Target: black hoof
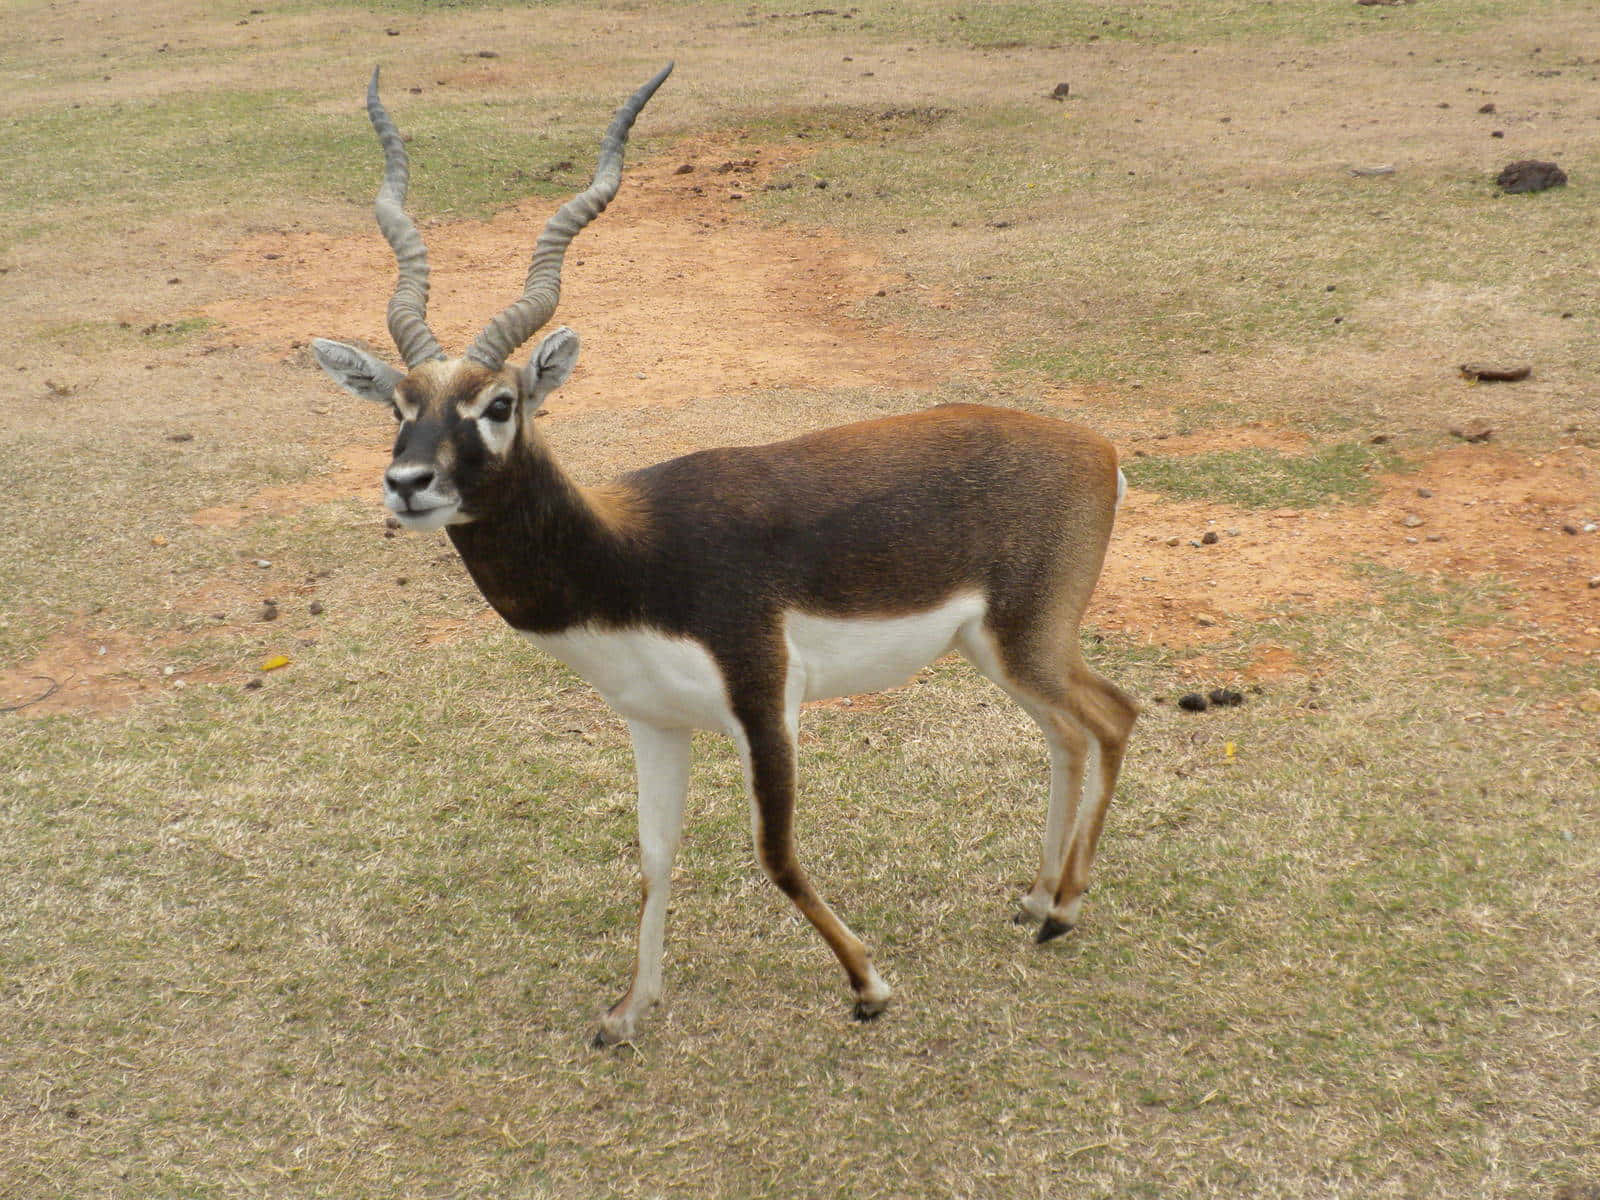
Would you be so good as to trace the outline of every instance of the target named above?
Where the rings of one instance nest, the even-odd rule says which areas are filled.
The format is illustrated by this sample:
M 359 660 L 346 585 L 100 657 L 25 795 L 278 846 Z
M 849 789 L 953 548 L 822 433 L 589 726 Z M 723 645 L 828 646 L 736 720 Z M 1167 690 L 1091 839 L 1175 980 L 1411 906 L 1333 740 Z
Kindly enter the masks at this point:
M 886 1010 L 880 1006 L 871 1006 L 864 1002 L 858 1001 L 854 1006 L 852 1012 L 853 1019 L 863 1023 L 875 1020 Z
M 610 1045 L 601 1031 L 597 1031 L 589 1043 L 592 1049 L 607 1049 Z
M 1046 917 L 1043 922 L 1035 937 L 1036 944 L 1043 944 L 1070 931 L 1075 927 L 1071 924 L 1058 921 L 1052 917 Z

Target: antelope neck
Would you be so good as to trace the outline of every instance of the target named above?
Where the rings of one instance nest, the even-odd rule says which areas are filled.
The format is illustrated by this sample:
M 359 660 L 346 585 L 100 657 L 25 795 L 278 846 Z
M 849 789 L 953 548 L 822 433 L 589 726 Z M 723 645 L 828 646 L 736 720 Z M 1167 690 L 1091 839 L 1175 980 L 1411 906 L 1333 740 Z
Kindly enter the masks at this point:
M 610 625 L 637 623 L 637 573 L 623 536 L 608 526 L 543 445 L 520 439 L 494 488 L 500 503 L 469 523 L 449 526 L 446 530 L 477 586 L 494 609 L 512 627 L 522 632 L 552 633 L 593 622 Z

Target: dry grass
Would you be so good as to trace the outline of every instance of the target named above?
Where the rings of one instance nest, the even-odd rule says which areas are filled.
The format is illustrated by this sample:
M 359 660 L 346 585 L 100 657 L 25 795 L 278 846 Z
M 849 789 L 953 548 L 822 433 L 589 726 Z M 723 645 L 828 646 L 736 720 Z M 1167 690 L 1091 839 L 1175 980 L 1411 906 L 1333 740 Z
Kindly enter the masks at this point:
M 1596 870 L 1593 742 L 1577 727 L 1545 732 L 1537 761 L 1519 756 L 1527 702 L 1461 682 L 1416 697 L 1406 680 L 1445 661 L 1420 620 L 1405 643 L 1369 620 L 1295 630 L 1319 656 L 1356 663 L 1318 681 L 1273 688 L 1233 714 L 1196 719 L 1159 704 L 1146 716 L 1086 926 L 1063 946 L 1039 951 L 1007 919 L 1035 848 L 1043 757 L 1025 720 L 963 668 L 941 667 L 871 711 L 815 710 L 807 720 L 802 845 L 820 883 L 874 945 L 902 1000 L 878 1026 L 852 1028 L 834 965 L 751 865 L 736 769 L 725 745 L 701 744 L 691 827 L 674 904 L 669 997 L 636 1050 L 596 1056 L 582 1045 L 596 1008 L 618 986 L 631 955 L 631 786 L 622 731 L 589 694 L 501 634 L 429 650 L 423 695 L 402 613 L 342 620 L 340 636 L 254 697 L 208 688 L 128 723 L 58 721 L 13 731 L 8 752 L 27 767 L 6 794 L 13 843 L 5 906 L 12 980 L 7 1119 L 31 1148 L 6 1183 L 14 1194 L 85 1193 L 480 1194 L 529 1185 L 555 1195 L 732 1195 L 1013 1193 L 1047 1185 L 1085 1194 L 1412 1194 L 1468 1185 L 1518 1195 L 1592 1171 L 1594 962 L 1580 948 L 1594 926 L 1585 883 Z M 1159 692 L 1170 664 L 1111 654 L 1111 669 L 1147 696 Z M 1485 765 L 1518 763 L 1485 786 Z
M 0 422 L 13 514 L 0 529 L 0 664 L 22 664 L 53 639 L 105 636 L 147 698 L 112 716 L 0 717 L 0 1196 L 1544 1196 L 1600 1182 L 1600 981 L 1593 896 L 1600 834 L 1593 664 L 1464 650 L 1503 625 L 1507 584 L 1408 573 L 1396 559 L 1363 570 L 1369 601 L 1230 626 L 1197 651 L 1164 650 L 1160 623 L 1090 641 L 1094 658 L 1147 702 L 1081 931 L 1041 950 L 1007 919 L 1032 866 L 1043 809 L 1043 754 L 1029 722 L 960 664 L 942 663 L 878 703 L 812 709 L 805 718 L 800 846 L 819 886 L 871 943 L 899 998 L 881 1022 L 856 1027 L 828 953 L 753 866 L 736 763 L 715 738 L 699 742 L 690 827 L 673 898 L 666 998 L 634 1048 L 596 1055 L 585 1037 L 629 970 L 633 933 L 632 775 L 622 728 L 585 687 L 493 624 L 442 540 L 385 536 L 371 501 L 321 498 L 292 513 L 203 527 L 188 516 L 325 472 L 338 450 L 382 441 L 386 418 L 331 397 L 298 350 L 245 343 L 201 310 L 272 289 L 226 265 L 234 246 L 261 230 L 365 231 L 372 161 L 349 85 L 377 57 L 420 82 L 405 101 L 425 179 L 424 219 L 565 185 L 562 174 L 508 180 L 499 166 L 580 145 L 642 64 L 678 56 L 671 100 L 641 131 L 643 154 L 709 129 L 809 156 L 741 204 L 796 238 L 825 225 L 905 286 L 827 299 L 950 376 L 938 393 L 1077 410 L 1120 432 L 1235 428 L 1248 419 L 1342 443 L 1375 421 L 1425 453 L 1448 405 L 1481 407 L 1513 448 L 1596 435 L 1595 310 L 1581 164 L 1596 148 L 1582 6 L 1429 3 L 1377 14 L 1324 5 L 993 5 L 882 5 L 801 19 L 781 5 L 299 6 L 235 15 L 172 0 L 136 12 L 15 5 L 3 50 L 30 54 L 0 135 L 32 159 L 0 185 L 0 297 L 18 334 Z M 764 439 L 931 399 L 889 387 L 752 389 L 743 375 L 713 373 L 688 404 L 553 416 L 550 433 L 586 479 L 689 446 Z M 1539 361 L 1528 389 L 1470 392 L 1441 376 L 1482 341 Z M 1493 201 L 1484 173 L 1524 153 L 1562 158 L 1574 177 L 1565 194 Z M 1265 649 L 1297 666 L 1263 680 L 1241 709 L 1182 715 L 1177 693 L 1257 674 Z M 1323 442 L 1296 459 L 1231 457 L 1199 486 L 1237 505 L 1239 462 L 1305 472 L 1339 456 Z M 184 130 L 261 114 L 264 130 L 209 153 Z M 1345 164 L 1394 159 L 1395 178 L 1351 183 Z M 712 231 L 745 221 L 716 196 L 700 216 Z M 683 330 L 608 355 L 681 351 Z M 1578 538 L 1551 586 L 1578 576 L 1591 544 Z M 1363 482 L 1366 451 L 1315 483 Z M 1477 106 L 1492 97 L 1508 134 L 1491 142 Z M 1064 75 L 1075 100 L 1042 97 Z

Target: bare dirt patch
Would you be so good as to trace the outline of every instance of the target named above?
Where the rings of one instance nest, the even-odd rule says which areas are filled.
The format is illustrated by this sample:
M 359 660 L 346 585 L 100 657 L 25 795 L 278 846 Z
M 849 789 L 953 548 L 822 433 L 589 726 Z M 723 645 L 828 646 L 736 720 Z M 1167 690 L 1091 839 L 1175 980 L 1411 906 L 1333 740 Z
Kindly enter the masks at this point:
M 1496 448 L 1467 447 L 1437 455 L 1413 475 L 1392 477 L 1372 505 L 1250 511 L 1133 491 L 1124 508 L 1092 618 L 1103 626 L 1179 647 L 1215 643 L 1262 616 L 1371 599 L 1375 584 L 1351 569 L 1366 560 L 1438 581 L 1499 581 L 1508 588 L 1494 633 L 1463 634 L 1463 639 L 1566 658 L 1600 651 L 1600 618 L 1587 579 L 1600 571 L 1600 539 L 1561 533 L 1600 515 L 1593 453 L 1575 445 L 1536 461 Z M 953 362 L 981 370 L 978 352 L 869 325 L 849 314 L 860 298 L 903 281 L 871 252 L 826 233 L 770 229 L 747 217 L 735 197 L 763 185 L 786 160 L 785 151 L 734 142 L 690 142 L 631 173 L 625 197 L 570 255 L 561 314 L 596 348 L 562 396 L 562 411 L 635 407 L 770 388 L 918 387 L 946 378 Z M 347 238 L 280 232 L 253 238 L 224 261 L 230 269 L 267 281 L 277 295 L 211 306 L 206 313 L 274 355 L 283 355 L 316 328 L 386 346 L 382 304 L 393 268 L 388 248 L 376 234 Z M 430 318 L 441 338 L 458 347 L 474 336 L 494 305 L 515 293 L 530 242 L 552 205 L 528 200 L 485 222 L 438 223 L 427 229 L 437 283 Z M 333 472 L 303 484 L 264 489 L 243 503 L 194 513 L 196 524 L 232 528 L 252 518 L 372 493 L 387 456 L 380 446 L 338 450 Z M 1258 423 L 1148 439 L 1163 454 L 1253 447 L 1293 454 L 1310 447 L 1304 433 Z M 459 637 L 477 622 L 427 635 L 428 639 Z M 1262 665 L 1261 678 L 1291 669 L 1276 659 Z M 1217 543 L 1195 546 L 1209 530 Z
M 0 671 L 0 709 L 31 718 L 67 713 L 107 716 L 120 712 L 137 702 L 211 676 L 203 672 L 171 672 L 151 664 L 146 647 L 137 639 L 122 632 L 77 630 L 53 636 L 33 659 Z
M 1600 654 L 1600 592 L 1587 586 L 1600 571 L 1600 535 L 1583 529 L 1600 519 L 1600 453 L 1574 444 L 1537 459 L 1487 445 L 1452 448 L 1429 458 L 1415 472 L 1387 477 L 1375 502 L 1316 510 L 1284 509 L 1249 511 L 1201 502 L 1173 502 L 1137 489 L 1128 495 L 1092 615 L 1103 627 L 1125 630 L 1174 646 L 1215 641 L 1235 625 L 1275 613 L 1375 598 L 1378 584 L 1351 569 L 1361 562 L 1372 563 L 1440 584 L 1470 582 L 1503 584 L 1492 632 L 1463 632 L 1463 643 L 1500 647 L 1513 644 L 1529 655 L 1567 659 Z M 1197 544 L 1208 531 L 1219 534 L 1215 544 Z
M 850 310 L 862 299 L 906 282 L 868 250 L 822 231 L 768 228 L 743 215 L 744 200 L 792 157 L 789 152 L 735 141 L 690 140 L 662 158 L 630 168 L 620 197 L 568 252 L 559 320 L 579 329 L 589 350 L 560 399 L 565 411 L 664 403 L 760 388 L 845 388 L 869 386 L 930 386 L 948 374 L 951 351 L 855 319 Z M 223 266 L 272 285 L 274 296 L 210 304 L 204 314 L 222 323 L 229 340 L 247 339 L 275 358 L 302 346 L 310 334 L 357 340 L 388 350 L 384 311 L 395 268 L 389 249 L 376 230 L 353 238 L 287 231 L 253 237 L 224 260 Z M 518 296 L 534 241 L 556 203 L 540 199 L 524 201 L 485 221 L 424 224 L 433 282 L 429 323 L 446 347 L 463 350 L 498 309 Z
M 590 351 L 561 397 L 560 415 L 734 397 L 762 389 L 926 388 L 948 380 L 953 370 L 984 375 L 990 364 L 980 348 L 870 324 L 854 315 L 862 299 L 909 282 L 874 252 L 826 231 L 768 227 L 748 215 L 745 201 L 802 152 L 728 136 L 680 142 L 670 153 L 631 168 L 620 199 L 569 253 L 560 319 L 580 329 Z M 1128 496 L 1091 617 L 1100 627 L 1175 646 L 1200 647 L 1230 638 L 1260 617 L 1376 599 L 1379 585 L 1353 568 L 1367 561 L 1438 582 L 1499 582 L 1489 626 L 1462 632 L 1463 645 L 1562 659 L 1600 654 L 1600 594 L 1585 585 L 1600 569 L 1600 539 L 1561 532 L 1600 518 L 1594 453 L 1575 445 L 1535 460 L 1495 447 L 1465 447 L 1430 457 L 1416 473 L 1389 478 L 1373 504 L 1252 511 L 1134 491 Z M 389 249 L 375 230 L 348 238 L 285 230 L 251 237 L 216 264 L 241 278 L 240 295 L 204 307 L 222 339 L 256 346 L 268 360 L 296 357 L 310 333 L 362 340 L 387 353 L 383 312 L 394 269 Z M 460 349 L 519 288 L 533 240 L 555 202 L 530 198 L 485 221 L 425 223 L 435 283 L 429 320 L 445 345 Z M 333 450 L 331 471 L 306 482 L 263 489 L 241 503 L 199 510 L 190 520 L 221 532 L 320 503 L 373 495 L 388 455 L 380 443 Z M 1306 434 L 1262 422 L 1168 435 L 1144 435 L 1116 415 L 1110 390 L 1099 405 L 1127 448 L 1143 444 L 1164 455 L 1251 447 L 1295 455 L 1311 447 Z M 1280 646 L 1245 674 L 1267 680 L 1311 669 Z M 481 633 L 479 618 L 426 627 L 425 644 Z
M 208 507 L 192 513 L 189 519 L 196 525 L 211 528 L 235 528 L 247 521 L 271 515 L 280 516 L 292 515 L 312 505 L 364 495 L 378 496 L 381 476 L 391 457 L 386 446 L 346 447 L 335 452 L 335 469 L 328 474 L 299 483 L 261 489 L 240 505 Z

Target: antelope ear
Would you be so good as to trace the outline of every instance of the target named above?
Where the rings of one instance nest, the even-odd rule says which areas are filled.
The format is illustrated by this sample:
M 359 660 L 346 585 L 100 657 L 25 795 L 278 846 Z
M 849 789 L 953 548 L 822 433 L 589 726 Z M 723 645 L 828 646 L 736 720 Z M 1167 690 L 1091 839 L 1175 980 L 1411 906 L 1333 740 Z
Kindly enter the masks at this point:
M 339 385 L 357 396 L 385 404 L 391 404 L 396 386 L 405 375 L 362 350 L 334 341 L 318 338 L 309 343 L 319 364 Z
M 537 413 L 548 396 L 568 379 L 576 365 L 580 344 L 578 334 L 564 325 L 553 331 L 542 340 L 535 353 L 521 373 L 522 393 L 527 398 L 533 413 Z

